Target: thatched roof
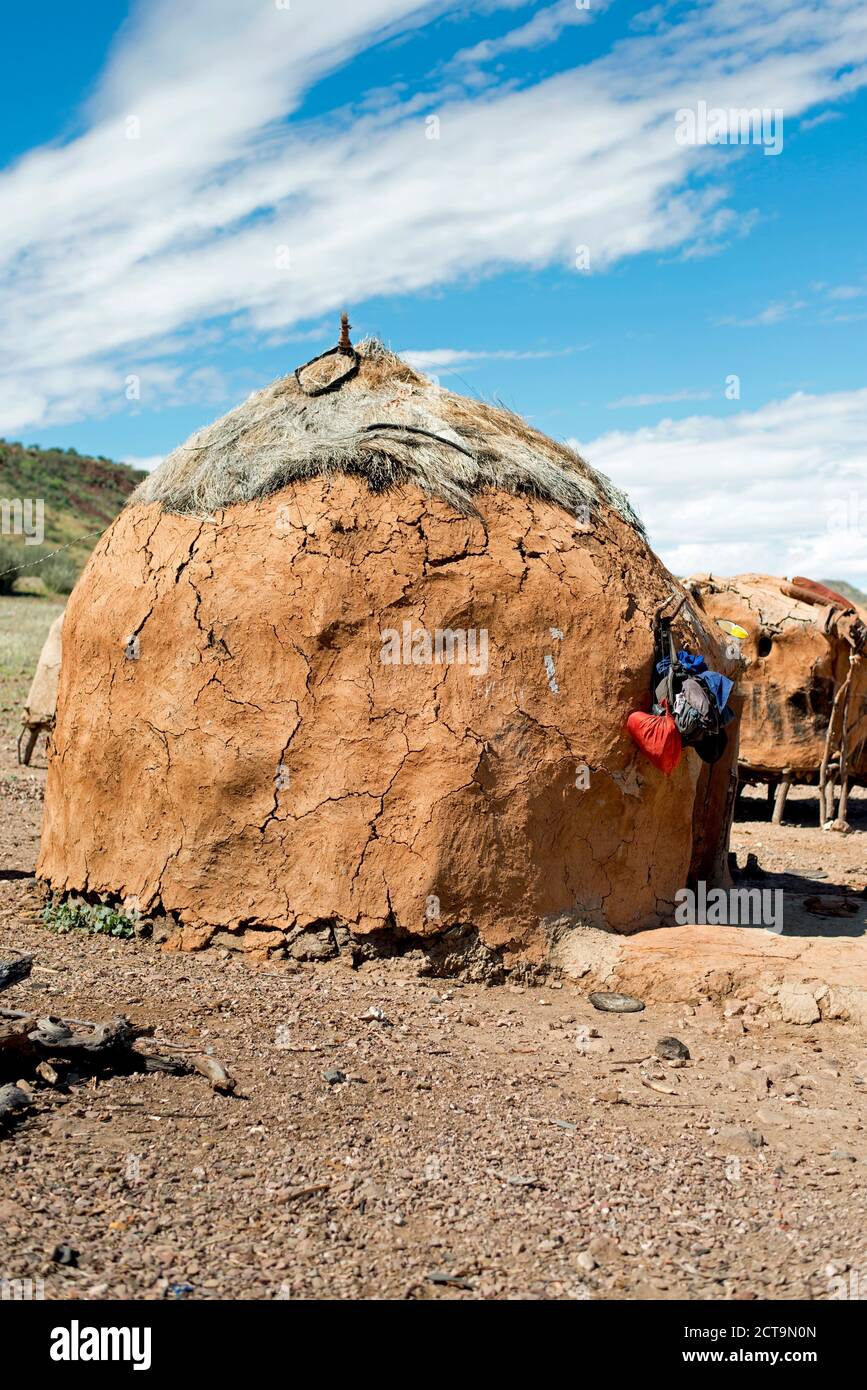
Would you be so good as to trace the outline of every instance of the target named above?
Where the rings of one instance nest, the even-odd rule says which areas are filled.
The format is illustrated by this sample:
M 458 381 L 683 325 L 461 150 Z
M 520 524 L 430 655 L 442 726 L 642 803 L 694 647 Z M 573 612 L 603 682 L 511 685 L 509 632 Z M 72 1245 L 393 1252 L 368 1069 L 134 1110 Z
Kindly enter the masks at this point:
M 129 500 L 134 503 L 158 502 L 168 511 L 204 515 L 275 492 L 295 480 L 341 472 L 361 476 L 376 491 L 411 483 L 465 512 L 473 512 L 473 495 L 488 488 L 534 494 L 573 512 L 606 504 L 643 535 L 643 528 L 624 494 L 566 445 L 553 441 L 510 411 L 440 389 L 373 338 L 352 348 L 345 330 L 340 347 L 261 390 L 217 422 L 197 432 L 144 481 Z

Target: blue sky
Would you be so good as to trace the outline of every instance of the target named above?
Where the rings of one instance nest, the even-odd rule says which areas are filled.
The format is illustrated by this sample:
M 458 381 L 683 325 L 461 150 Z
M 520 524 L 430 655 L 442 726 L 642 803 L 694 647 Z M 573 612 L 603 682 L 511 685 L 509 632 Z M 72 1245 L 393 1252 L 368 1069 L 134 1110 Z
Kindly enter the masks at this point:
M 356 335 L 376 333 L 450 388 L 504 400 L 550 434 L 570 440 L 629 491 L 665 560 L 677 571 L 812 573 L 867 582 L 867 178 L 867 16 L 859 0 L 781 5 L 775 0 L 715 0 L 671 4 L 421 0 L 207 0 L 69 4 L 48 0 L 4 16 L 5 58 L 0 117 L 0 435 L 152 463 L 201 425 L 333 342 L 340 308 L 349 307 Z M 753 142 L 679 143 L 678 111 L 767 109 L 783 144 L 775 155 Z

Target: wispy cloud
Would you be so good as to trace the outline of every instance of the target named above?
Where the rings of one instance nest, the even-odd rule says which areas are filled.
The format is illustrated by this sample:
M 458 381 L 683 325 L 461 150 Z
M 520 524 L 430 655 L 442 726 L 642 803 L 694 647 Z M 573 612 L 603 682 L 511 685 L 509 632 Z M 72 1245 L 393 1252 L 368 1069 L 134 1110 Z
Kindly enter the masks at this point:
M 555 41 L 568 28 L 587 24 L 607 9 L 612 0 L 595 0 L 580 9 L 573 0 L 556 0 L 539 11 L 526 23 L 495 39 L 485 40 L 458 53 L 455 60 L 459 63 L 475 64 L 488 62 L 506 53 L 542 47 Z
M 867 287 L 855 285 L 840 285 L 828 289 L 828 298 L 839 301 L 846 301 L 862 297 L 867 295 Z
M 808 117 L 801 120 L 800 127 L 803 130 L 809 130 L 830 122 L 839 120 L 843 118 L 843 113 L 836 110 L 827 110 L 813 117 Z
M 726 201 L 717 151 L 676 144 L 673 111 L 700 99 L 805 112 L 867 82 L 867 15 L 860 0 L 780 8 L 777 0 L 715 0 L 681 12 L 658 32 L 636 33 L 593 62 L 535 83 L 486 87 L 480 96 L 436 88 L 305 123 L 293 117 L 306 91 L 362 49 L 447 12 L 453 0 L 334 0 L 326 7 L 298 0 L 287 10 L 226 0 L 150 0 L 123 31 L 88 110 L 85 132 L 73 141 L 36 150 L 0 177 L 0 431 L 56 423 L 123 407 L 125 377 L 139 369 L 152 400 L 173 389 L 197 335 L 223 324 L 262 340 L 376 296 L 407 294 L 510 268 L 572 267 L 578 245 L 589 247 L 595 274 L 629 256 L 701 245 Z M 438 139 L 429 139 L 428 111 L 439 119 Z
M 753 327 L 767 327 L 783 323 L 806 310 L 815 318 L 820 317 L 823 322 L 842 322 L 860 316 L 831 313 L 831 306 L 867 296 L 867 285 L 847 284 L 832 285 L 826 282 L 812 282 L 807 290 L 801 296 L 793 292 L 769 304 L 754 314 L 741 317 L 733 315 L 715 320 L 716 326 Z
M 867 394 L 867 389 L 818 395 L 798 393 L 754 411 L 740 411 L 724 416 L 696 415 L 630 431 L 612 431 L 590 441 L 572 441 L 589 460 L 627 490 L 649 528 L 652 542 L 676 574 L 713 570 L 721 575 L 754 570 L 780 574 L 838 575 L 864 586 L 867 574 Z
M 482 361 L 522 361 L 548 359 L 570 355 L 574 352 L 587 350 L 587 344 L 560 349 L 542 350 L 480 350 L 447 348 L 422 350 L 413 349 L 401 350 L 400 356 L 421 372 L 438 369 L 444 371 Z
M 675 392 L 659 394 L 640 394 L 623 397 L 608 403 L 607 409 L 618 409 L 648 407 L 664 404 L 680 403 L 686 401 L 708 400 L 712 398 L 713 393 L 706 390 L 700 391 L 683 389 Z
M 778 324 L 798 313 L 805 307 L 805 301 L 797 299 L 782 299 L 771 303 L 755 314 L 751 316 L 740 318 L 733 316 L 727 316 L 717 320 L 717 326 L 754 327 L 764 327 Z

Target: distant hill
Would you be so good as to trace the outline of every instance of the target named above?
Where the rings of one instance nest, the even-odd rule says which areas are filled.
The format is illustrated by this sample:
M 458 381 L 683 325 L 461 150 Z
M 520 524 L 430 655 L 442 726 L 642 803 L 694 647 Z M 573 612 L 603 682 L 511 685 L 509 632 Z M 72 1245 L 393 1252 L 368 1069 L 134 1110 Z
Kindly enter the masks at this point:
M 834 590 L 843 597 L 863 608 L 867 608 L 867 594 L 845 581 L 829 579 L 819 581 L 829 588 Z
M 22 535 L 0 534 L 0 572 L 24 564 L 23 576 L 40 576 L 54 592 L 69 592 L 99 535 L 120 511 L 130 493 L 146 474 L 125 464 L 78 454 L 74 449 L 42 449 L 0 440 L 0 502 L 18 499 L 44 502 L 44 542 L 40 545 L 26 545 Z M 14 576 L 0 577 L 0 592 L 9 592 Z M 65 547 L 60 554 L 33 564 L 59 547 Z

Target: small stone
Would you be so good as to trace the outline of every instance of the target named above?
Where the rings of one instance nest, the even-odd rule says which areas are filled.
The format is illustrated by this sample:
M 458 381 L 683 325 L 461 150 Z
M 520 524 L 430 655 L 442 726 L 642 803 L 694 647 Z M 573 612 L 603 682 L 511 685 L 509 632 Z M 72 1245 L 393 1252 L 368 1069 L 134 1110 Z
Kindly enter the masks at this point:
M 690 1054 L 688 1047 L 680 1040 L 673 1036 L 666 1036 L 659 1039 L 656 1044 L 655 1051 L 657 1055 L 667 1060 L 689 1060 Z
M 319 961 L 333 958 L 338 953 L 331 932 L 327 930 L 302 932 L 292 943 L 289 949 L 289 953 L 294 960 L 303 961 Z
M 766 1097 L 771 1084 L 766 1072 L 759 1068 L 757 1068 L 749 1074 L 749 1081 L 757 1096 L 762 1100 Z
M 631 1012 L 638 1012 L 644 1010 L 645 1006 L 644 1002 L 632 996 L 611 992 L 595 992 L 588 995 L 589 1001 L 594 1008 L 601 1011 L 620 1013 Z
M 376 1022 L 387 1027 L 393 1026 L 382 1009 L 376 1006 L 370 1006 L 360 1017 L 362 1021 L 369 1021 Z
M 783 1081 L 790 1080 L 798 1076 L 798 1068 L 795 1064 L 785 1061 L 768 1068 L 768 1075 L 772 1083 L 776 1085 Z
M 788 983 L 781 986 L 777 999 L 783 1021 L 804 1026 L 819 1021 L 821 1016 L 814 991 L 805 985 Z
M 588 1251 L 582 1251 L 577 1257 L 577 1263 L 583 1271 L 590 1272 L 597 1268 L 597 1262 Z
M 326 1070 L 322 1074 L 324 1080 L 330 1085 L 337 1085 L 347 1081 L 347 1075 L 337 1068 L 331 1068 Z
M 178 920 L 174 914 L 170 913 L 154 913 L 151 919 L 151 937 L 156 944 L 164 943 L 178 931 Z
M 78 1266 L 79 1253 L 68 1244 L 63 1243 L 56 1246 L 52 1254 L 51 1258 L 54 1263 L 64 1266 L 75 1268 Z
M 587 1251 L 597 1262 L 601 1264 L 618 1256 L 619 1252 L 617 1244 L 610 1236 L 602 1235 L 596 1235 L 588 1242 Z
M 725 1148 L 727 1153 L 749 1156 L 765 1145 L 764 1136 L 758 1131 L 739 1126 L 729 1126 L 722 1129 L 717 1137 L 716 1142 L 719 1147 Z
M 453 1275 L 447 1271 L 430 1271 L 425 1275 L 425 1279 L 432 1284 L 450 1286 L 466 1290 L 471 1290 L 475 1287 L 472 1282 L 457 1275 Z
M 612 1051 L 612 1047 L 599 1036 L 598 1030 L 592 1027 L 582 1026 L 577 1031 L 575 1041 L 576 1050 L 584 1054 L 604 1055 Z

